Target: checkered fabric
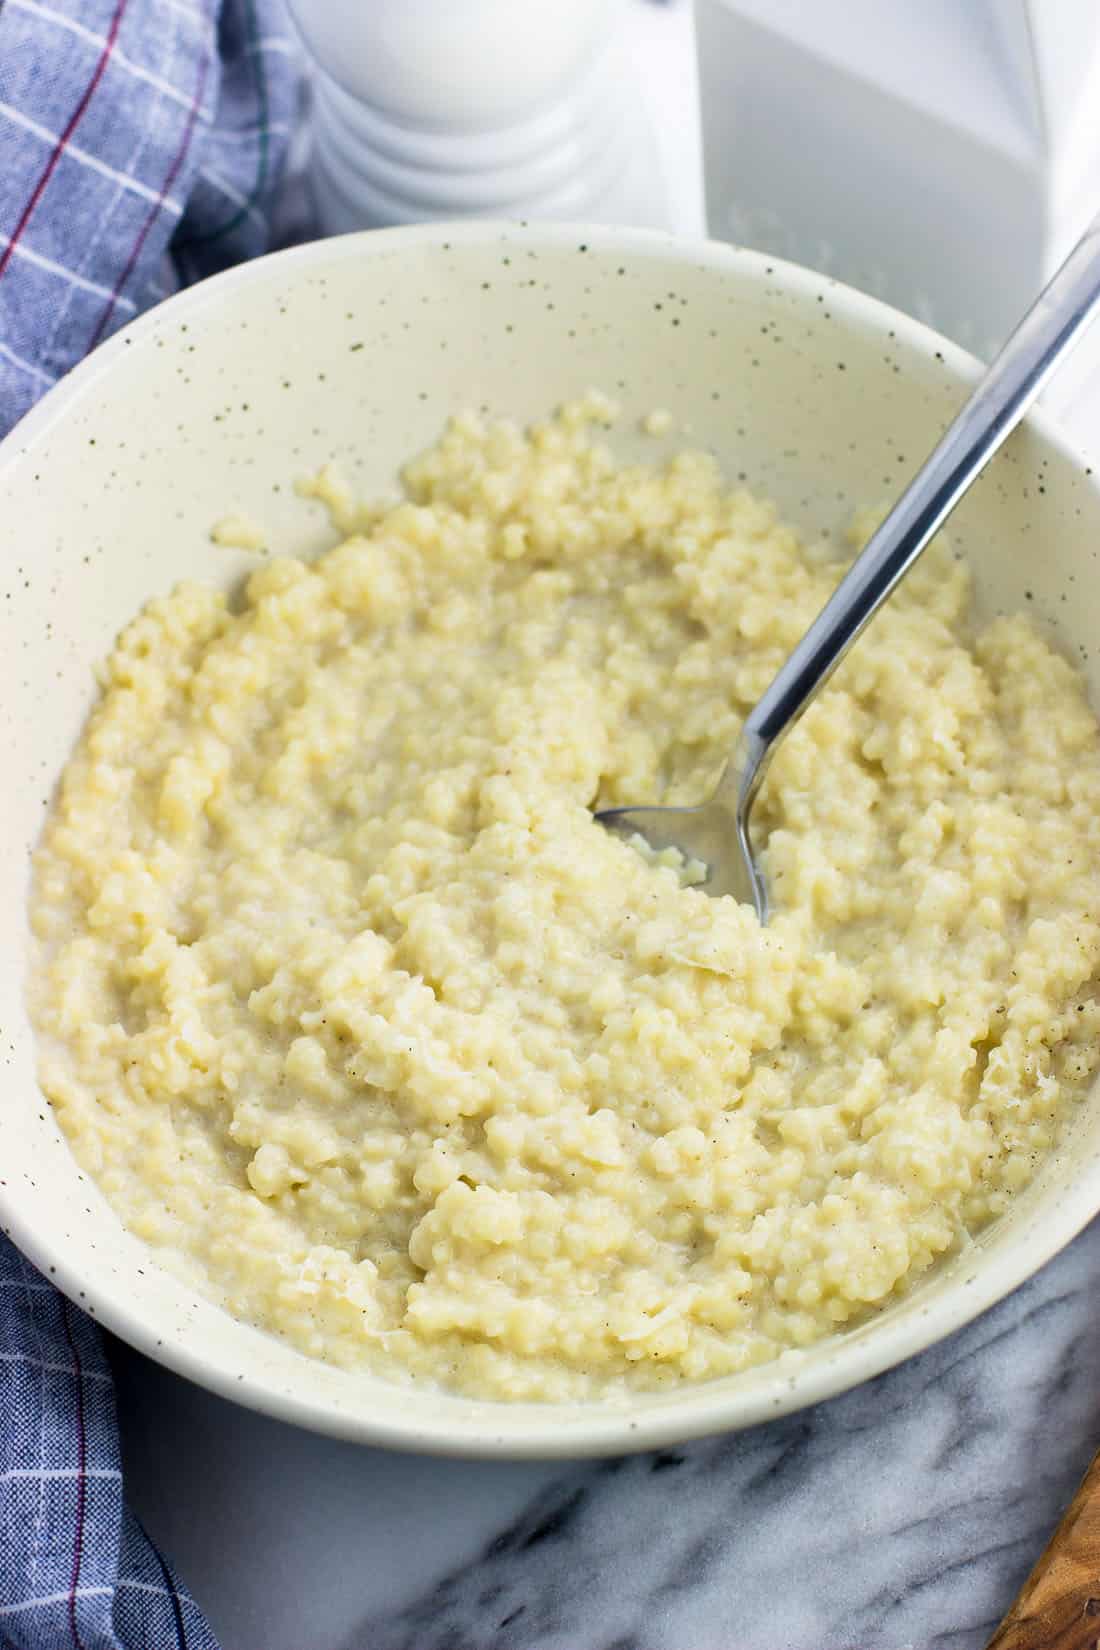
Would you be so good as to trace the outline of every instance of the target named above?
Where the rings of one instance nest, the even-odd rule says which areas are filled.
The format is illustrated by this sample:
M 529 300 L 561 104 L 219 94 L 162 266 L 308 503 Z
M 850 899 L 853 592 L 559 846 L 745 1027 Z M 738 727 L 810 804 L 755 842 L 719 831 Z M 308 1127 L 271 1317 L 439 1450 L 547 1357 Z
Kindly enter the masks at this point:
M 273 208 L 297 111 L 300 85 L 297 50 L 279 0 L 0 0 L 0 435 L 88 350 L 141 310 L 181 285 L 268 249 Z
M 0 1648 L 16 1650 L 217 1650 L 216 1642 L 199 1609 L 156 1550 L 124 1500 L 111 1374 L 97 1327 L 36 1272 L 4 1237 L 0 1237 Z
M 278 0 L 0 0 L 0 434 L 7 430 L 68 367 L 129 318 L 181 285 L 267 249 L 276 195 L 299 102 L 298 56 Z M 98 1329 L 0 1237 L 0 1650 L 217 1650 L 201 1612 L 155 1549 L 124 1501 L 112 1381 Z

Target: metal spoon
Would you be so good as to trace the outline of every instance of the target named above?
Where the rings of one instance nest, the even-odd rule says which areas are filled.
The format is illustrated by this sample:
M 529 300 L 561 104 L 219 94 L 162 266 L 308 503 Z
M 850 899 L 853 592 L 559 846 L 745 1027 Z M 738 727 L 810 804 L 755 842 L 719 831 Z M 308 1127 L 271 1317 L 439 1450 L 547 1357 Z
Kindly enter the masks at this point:
M 695 807 L 632 806 L 600 810 L 594 817 L 621 836 L 640 836 L 656 850 L 672 847 L 707 866 L 706 891 L 754 904 L 762 924 L 768 922 L 769 906 L 766 883 L 754 855 L 748 827 L 751 807 L 778 743 L 803 712 L 1025 412 L 1096 311 L 1100 298 L 1100 218 L 1094 221 L 1010 337 L 969 399 L 746 719 L 733 752 L 711 798 Z

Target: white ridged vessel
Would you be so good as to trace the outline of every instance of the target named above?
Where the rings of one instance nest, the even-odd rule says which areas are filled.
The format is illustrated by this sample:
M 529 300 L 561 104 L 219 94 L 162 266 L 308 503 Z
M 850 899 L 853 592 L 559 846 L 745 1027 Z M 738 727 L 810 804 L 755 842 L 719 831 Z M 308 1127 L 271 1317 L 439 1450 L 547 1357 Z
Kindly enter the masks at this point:
M 623 0 L 371 0 L 292 0 L 292 10 L 312 62 L 314 89 L 311 180 L 322 233 L 463 216 L 570 220 L 671 228 L 668 200 L 652 133 L 629 57 Z

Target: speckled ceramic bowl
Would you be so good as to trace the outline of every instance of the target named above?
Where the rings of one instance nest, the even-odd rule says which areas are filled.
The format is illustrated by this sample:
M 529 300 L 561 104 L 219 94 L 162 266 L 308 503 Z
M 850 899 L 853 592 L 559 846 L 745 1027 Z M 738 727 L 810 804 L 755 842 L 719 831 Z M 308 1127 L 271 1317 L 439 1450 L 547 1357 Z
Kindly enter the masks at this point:
M 8 920 L 0 982 L 4 1090 L 0 1110 L 0 1220 L 34 1261 L 88 1311 L 144 1352 L 224 1395 L 309 1427 L 375 1443 L 461 1454 L 549 1456 L 620 1452 L 756 1422 L 825 1397 L 883 1370 L 964 1323 L 1026 1278 L 1100 1208 L 1100 1092 L 1082 1110 L 1070 1137 L 1005 1220 L 896 1307 L 788 1365 L 656 1396 L 598 1404 L 499 1406 L 337 1371 L 231 1319 L 164 1272 L 79 1171 L 35 1083 L 32 1039 L 23 1000 L 28 857 L 56 778 L 93 696 L 92 666 L 141 603 L 185 574 L 229 583 L 249 559 L 210 544 L 210 524 L 233 510 L 256 518 L 277 550 L 313 551 L 332 539 L 317 509 L 294 497 L 292 480 L 334 457 L 365 492 L 376 493 L 407 454 L 431 441 L 449 412 L 469 404 L 526 419 L 593 384 L 619 396 L 629 416 L 667 407 L 685 440 L 714 448 L 732 478 L 744 476 L 813 532 L 842 530 L 856 508 L 889 496 L 924 454 L 975 376 L 974 363 L 925 328 L 854 292 L 750 252 L 635 233 L 468 225 L 346 237 L 261 260 L 176 297 L 125 329 L 55 388 L 1 447 L 0 755 L 5 776 L 1 881 Z M 1100 683 L 1100 492 L 1087 468 L 1039 418 L 1011 441 L 956 517 L 955 535 L 973 562 L 986 608 L 1032 607 Z

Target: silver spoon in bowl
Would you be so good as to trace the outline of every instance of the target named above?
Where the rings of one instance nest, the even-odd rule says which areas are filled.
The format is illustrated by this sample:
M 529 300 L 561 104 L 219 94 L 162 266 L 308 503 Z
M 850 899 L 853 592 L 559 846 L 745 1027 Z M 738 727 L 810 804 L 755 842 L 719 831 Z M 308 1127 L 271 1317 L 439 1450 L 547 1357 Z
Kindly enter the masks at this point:
M 748 826 L 751 808 L 778 743 L 806 709 L 842 659 L 1038 395 L 1044 384 L 1095 314 L 1100 298 L 1100 218 L 1094 221 L 1007 341 L 979 385 L 749 714 L 712 797 L 694 807 L 627 806 L 600 810 L 594 818 L 621 836 L 640 836 L 656 851 L 673 847 L 706 866 L 705 890 L 753 904 L 762 923 L 769 919 L 767 886 L 754 854 Z

